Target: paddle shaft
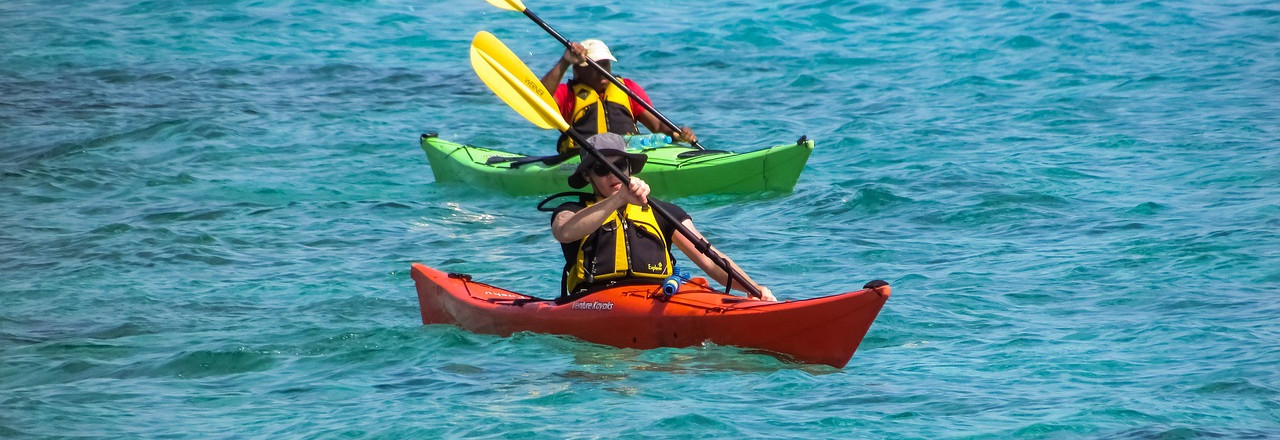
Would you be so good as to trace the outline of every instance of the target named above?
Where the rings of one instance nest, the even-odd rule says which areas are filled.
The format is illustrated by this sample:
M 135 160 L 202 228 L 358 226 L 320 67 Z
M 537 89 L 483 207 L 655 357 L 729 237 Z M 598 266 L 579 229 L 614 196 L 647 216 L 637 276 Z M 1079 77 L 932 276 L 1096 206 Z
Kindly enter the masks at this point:
M 762 297 L 761 292 L 751 283 L 747 281 L 745 276 L 739 272 L 725 259 L 711 249 L 710 243 L 694 234 L 671 214 L 656 203 L 650 203 L 647 205 L 674 226 L 676 230 L 690 241 L 699 252 L 707 256 L 712 262 L 725 271 L 728 278 L 726 285 L 726 294 L 730 289 L 732 283 L 737 280 L 752 297 Z M 604 164 L 624 185 L 623 191 L 628 191 L 630 180 L 628 176 L 610 162 L 599 152 L 579 133 L 571 128 L 565 132 L 582 148 L 598 162 Z M 651 201 L 656 199 L 650 198 Z
M 681 130 L 679 126 L 667 118 L 650 104 L 624 85 L 620 80 L 590 58 L 584 57 L 587 63 L 603 75 L 612 83 L 627 94 L 632 100 L 637 102 L 643 107 L 654 115 L 663 123 L 673 130 L 674 133 L 679 133 Z M 561 43 L 567 48 L 571 48 L 571 42 L 561 35 L 534 13 L 527 7 L 523 9 L 523 13 Z M 693 141 L 691 145 L 701 150 L 706 150 L 699 142 Z

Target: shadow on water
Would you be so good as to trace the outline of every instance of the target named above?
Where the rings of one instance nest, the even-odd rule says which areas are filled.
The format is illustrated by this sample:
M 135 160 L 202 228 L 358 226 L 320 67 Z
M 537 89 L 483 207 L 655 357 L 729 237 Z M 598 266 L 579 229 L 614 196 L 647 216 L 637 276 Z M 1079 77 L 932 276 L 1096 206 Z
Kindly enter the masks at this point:
M 565 373 L 569 377 L 595 382 L 605 382 L 624 379 L 637 372 L 650 372 L 680 374 L 732 373 L 773 373 L 786 370 L 798 370 L 814 375 L 834 374 L 841 371 L 830 366 L 800 363 L 785 355 L 764 350 L 717 345 L 708 341 L 696 346 L 679 348 L 664 347 L 646 350 L 619 348 L 591 343 L 567 336 L 545 335 L 528 333 L 521 335 L 569 352 L 573 357 L 573 365 L 584 370 L 575 370 Z

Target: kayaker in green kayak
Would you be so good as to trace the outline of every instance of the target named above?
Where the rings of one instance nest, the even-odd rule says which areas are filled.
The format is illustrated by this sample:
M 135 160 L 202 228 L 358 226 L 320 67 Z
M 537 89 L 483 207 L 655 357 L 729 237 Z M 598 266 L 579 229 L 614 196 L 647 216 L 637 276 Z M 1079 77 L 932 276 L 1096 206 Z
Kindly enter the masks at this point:
M 594 194 L 582 196 L 579 201 L 563 203 L 552 211 L 551 226 L 553 235 L 561 244 L 566 263 L 562 277 L 562 295 L 575 296 L 620 284 L 660 284 L 674 273 L 675 260 L 670 252 L 673 243 L 692 261 L 712 278 L 723 285 L 727 285 L 729 277 L 726 271 L 697 249 L 689 239 L 675 232 L 676 227 L 645 205 L 650 203 L 659 205 L 693 234 L 701 238 L 688 214 L 676 205 L 648 198 L 650 189 L 647 183 L 631 175 L 641 170 L 647 160 L 646 155 L 626 152 L 625 139 L 614 133 L 602 133 L 588 138 L 590 144 L 629 178 L 627 187 L 592 155 L 582 152 L 580 164 L 568 179 L 570 187 L 581 188 L 591 184 Z M 776 301 L 769 289 L 759 285 L 726 256 L 711 248 L 761 293 L 760 299 Z M 741 285 L 733 284 L 735 288 L 747 292 Z
M 694 142 L 698 139 L 690 127 L 681 127 L 679 133 L 667 126 L 654 114 L 632 100 L 626 92 L 616 86 L 602 73 L 588 67 L 585 60 L 589 58 L 611 74 L 611 63 L 617 60 L 602 40 L 591 39 L 572 43 L 559 60 L 540 80 L 547 90 L 554 90 L 554 98 L 565 121 L 586 137 L 596 134 L 608 132 L 621 135 L 638 134 L 637 121 L 654 133 L 662 133 L 670 136 L 677 142 Z M 642 88 L 630 79 L 620 78 L 622 84 L 652 106 L 651 102 Z M 567 136 L 561 136 L 557 144 L 557 151 L 563 154 L 577 149 Z M 567 66 L 573 66 L 573 78 L 565 84 L 561 84 Z

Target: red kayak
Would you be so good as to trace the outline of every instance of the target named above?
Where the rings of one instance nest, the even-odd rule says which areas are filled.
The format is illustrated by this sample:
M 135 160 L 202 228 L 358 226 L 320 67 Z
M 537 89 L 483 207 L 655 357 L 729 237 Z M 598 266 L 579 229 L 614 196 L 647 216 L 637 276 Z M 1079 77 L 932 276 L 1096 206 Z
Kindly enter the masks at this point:
M 469 275 L 445 273 L 414 262 L 412 269 L 424 324 L 451 324 L 473 332 L 505 336 L 522 331 L 569 335 L 591 342 L 626 348 L 686 347 L 710 341 L 716 344 L 761 349 L 779 353 L 801 362 L 845 367 L 891 293 L 890 287 L 881 281 L 861 290 L 813 299 L 775 302 L 749 300 L 715 291 L 701 278 L 695 278 L 682 286 L 677 294 L 667 297 L 658 285 L 633 285 L 608 288 L 562 304 L 472 281 Z

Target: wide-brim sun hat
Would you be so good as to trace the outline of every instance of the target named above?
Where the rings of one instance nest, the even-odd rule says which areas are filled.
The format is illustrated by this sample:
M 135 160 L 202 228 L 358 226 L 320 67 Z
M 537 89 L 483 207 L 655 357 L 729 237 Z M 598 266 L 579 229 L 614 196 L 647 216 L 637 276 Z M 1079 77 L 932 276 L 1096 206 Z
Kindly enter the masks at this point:
M 634 175 L 640 172 L 647 161 L 647 155 L 627 152 L 625 141 L 622 136 L 612 133 L 602 133 L 590 137 L 588 141 L 601 155 L 607 158 L 612 157 L 625 157 L 628 161 L 630 175 Z M 577 189 L 585 187 L 589 182 L 585 174 L 596 163 L 595 156 L 586 151 L 585 148 L 579 147 L 581 162 L 569 177 L 568 182 L 571 187 Z

